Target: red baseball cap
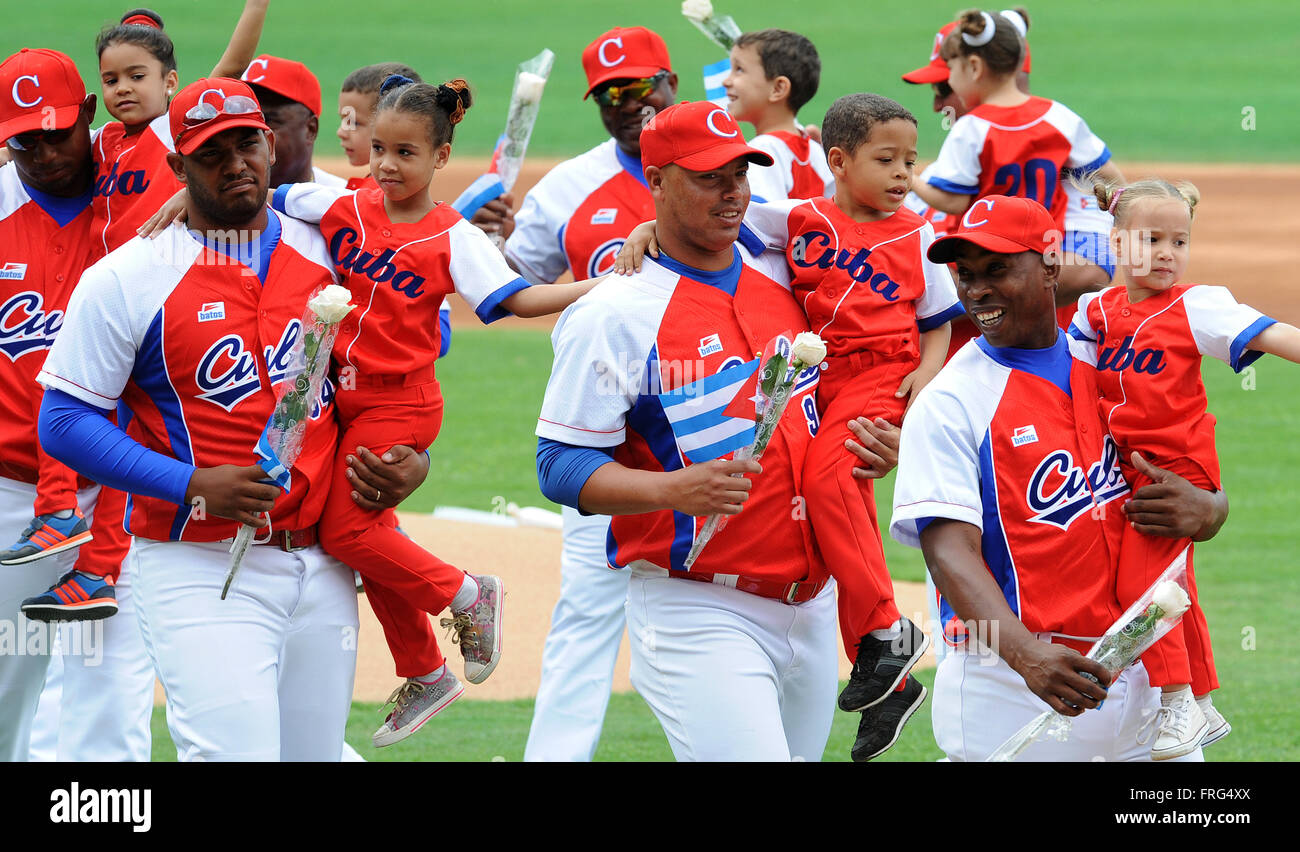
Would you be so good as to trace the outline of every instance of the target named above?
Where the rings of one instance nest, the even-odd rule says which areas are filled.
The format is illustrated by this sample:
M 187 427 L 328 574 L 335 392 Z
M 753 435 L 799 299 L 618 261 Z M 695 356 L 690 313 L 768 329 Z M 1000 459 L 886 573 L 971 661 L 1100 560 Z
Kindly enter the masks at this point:
M 318 78 L 302 63 L 295 61 L 264 54 L 254 59 L 242 75 L 241 80 L 275 93 L 305 106 L 317 117 L 321 116 L 322 102 L 321 88 Z
M 702 171 L 720 167 L 740 157 L 765 166 L 773 164 L 773 158 L 765 152 L 747 145 L 736 121 L 726 110 L 709 101 L 682 102 L 666 108 L 652 117 L 642 130 L 640 141 L 643 166 L 662 167 L 669 164 L 675 164 L 691 171 Z
M 247 84 L 232 78 L 203 78 L 185 87 L 173 99 L 169 108 L 170 128 L 178 154 L 188 155 L 215 134 L 235 127 L 252 127 L 264 130 L 269 130 L 254 92 Z M 189 115 L 196 112 L 200 115 Z
M 584 49 L 582 60 L 588 83 L 588 89 L 584 100 L 600 85 L 613 79 L 626 79 L 649 78 L 662 71 L 671 71 L 670 59 L 666 43 L 658 34 L 644 27 L 615 28 L 601 35 Z
M 1061 233 L 1051 214 L 1037 202 L 1024 197 L 986 196 L 975 201 L 962 217 L 956 229 L 932 243 L 927 252 L 928 259 L 936 263 L 952 263 L 961 242 L 967 242 L 996 253 L 1013 254 L 1031 251 L 1041 254 L 1055 253 L 1059 247 Z
M 87 95 L 83 81 L 72 59 L 63 53 L 54 50 L 25 48 L 0 63 L 0 143 L 14 136 L 39 130 L 60 130 L 76 124 L 81 106 Z
M 903 81 L 915 84 L 930 84 L 948 81 L 949 71 L 946 63 L 940 55 L 942 44 L 946 38 L 957 26 L 957 22 L 953 21 L 941 28 L 935 36 L 929 62 L 925 65 L 902 76 Z M 1025 51 L 1025 57 L 1022 70 L 1028 74 L 1031 70 L 1031 58 L 1027 39 L 1022 39 Z

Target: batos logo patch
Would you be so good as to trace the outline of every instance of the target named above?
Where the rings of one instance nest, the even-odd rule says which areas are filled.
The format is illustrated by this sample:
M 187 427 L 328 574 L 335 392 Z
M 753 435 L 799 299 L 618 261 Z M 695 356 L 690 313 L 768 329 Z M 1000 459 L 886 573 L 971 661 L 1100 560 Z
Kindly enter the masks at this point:
M 1013 432 L 1012 437 L 1013 446 L 1019 447 L 1028 444 L 1037 442 L 1038 440 L 1034 425 L 1029 425 L 1016 428 Z
M 705 337 L 700 340 L 698 350 L 701 357 L 705 357 L 722 351 L 722 346 L 719 335 L 715 333 Z
M 204 303 L 199 310 L 197 316 L 198 322 L 205 322 L 225 319 L 224 302 L 214 302 L 210 303 Z
M 15 262 L 6 262 L 0 270 L 0 280 L 21 280 L 25 277 L 27 269 L 27 264 Z
M 590 224 L 595 225 L 604 225 L 613 224 L 617 218 L 618 212 L 618 208 L 599 208 L 592 216 L 590 220 Z

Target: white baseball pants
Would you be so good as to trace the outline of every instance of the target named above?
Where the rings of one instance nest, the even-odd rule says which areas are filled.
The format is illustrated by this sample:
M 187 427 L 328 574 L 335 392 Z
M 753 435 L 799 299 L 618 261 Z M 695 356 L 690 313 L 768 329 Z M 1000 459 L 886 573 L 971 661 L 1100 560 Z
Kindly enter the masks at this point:
M 27 619 L 20 611 L 21 602 L 48 589 L 75 564 L 76 549 L 21 565 L 0 567 L 0 761 L 24 761 L 28 760 L 31 729 L 58 626 Z M 33 504 L 36 494 L 36 486 L 0 477 L 0 535 L 6 547 L 16 541 L 33 517 Z M 83 514 L 90 520 L 98 485 L 78 492 L 78 503 Z
M 667 577 L 657 569 L 633 568 L 627 606 L 631 646 L 631 681 L 660 721 L 676 759 L 683 761 L 820 761 L 829 736 L 836 701 L 838 652 L 835 597 L 832 583 L 812 600 L 795 606 L 717 585 Z
M 219 598 L 229 567 L 229 543 L 180 543 L 136 540 L 129 559 L 134 576 L 141 632 L 166 693 L 168 726 L 180 760 L 299 761 L 339 761 L 352 694 L 358 631 L 357 599 L 352 572 L 317 546 L 289 554 L 271 546 L 250 547 L 226 601 Z
M 608 568 L 606 549 L 609 516 L 581 516 L 576 509 L 564 506 L 560 593 L 544 645 L 541 677 L 523 760 L 528 761 L 591 761 L 598 744 L 611 691 L 615 664 L 626 622 L 626 607 L 629 573 Z
M 937 668 L 931 702 L 933 731 L 937 743 L 951 761 L 982 761 L 1049 706 L 1030 691 L 1022 678 L 995 654 L 961 648 L 951 649 Z M 1137 742 L 1139 734 L 1160 707 L 1159 690 L 1149 685 L 1146 672 L 1140 662 L 1126 670 L 1113 682 L 1101 707 L 1074 717 L 1070 737 L 1062 744 L 1049 736 L 1030 746 L 1016 759 L 1021 762 L 1149 761 L 1155 732 L 1144 745 Z M 1179 760 L 1194 762 L 1204 760 L 1200 748 Z

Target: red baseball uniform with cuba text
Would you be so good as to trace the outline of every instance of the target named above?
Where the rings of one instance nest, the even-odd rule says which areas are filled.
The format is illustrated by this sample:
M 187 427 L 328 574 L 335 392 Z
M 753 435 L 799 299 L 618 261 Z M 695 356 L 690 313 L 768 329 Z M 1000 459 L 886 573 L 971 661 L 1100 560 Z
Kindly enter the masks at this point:
M 1251 340 L 1276 320 L 1237 302 L 1226 288 L 1182 283 L 1133 304 L 1124 286 L 1082 296 L 1070 333 L 1089 344 L 1088 356 L 1097 367 L 1101 414 L 1118 445 L 1125 476 L 1134 491 L 1151 481 L 1131 466 L 1130 456 L 1135 450 L 1157 466 L 1174 471 L 1202 489 L 1217 490 L 1222 486 L 1214 436 L 1215 418 L 1207 411 L 1208 399 L 1201 375 L 1201 358 L 1212 355 L 1240 371 L 1263 354 L 1245 348 Z M 1187 576 L 1193 605 L 1180 623 L 1142 657 L 1155 686 L 1190 683 L 1198 696 L 1218 687 L 1207 622 L 1197 599 L 1192 552 L 1189 548 Z M 1191 541 L 1147 536 L 1126 527 L 1118 586 L 1121 602 L 1128 603 L 1137 598 Z
M 166 160 L 166 154 L 174 152 L 168 113 L 163 113 L 139 132 L 128 135 L 122 122 L 112 122 L 93 132 L 92 155 L 95 168 L 93 192 L 94 225 L 103 253 L 111 251 L 138 235 L 136 230 L 183 186 L 176 178 Z
M 780 246 L 785 252 L 796 300 L 803 306 L 811 328 L 825 340 L 828 352 L 817 395 L 818 408 L 825 423 L 806 458 L 804 472 L 808 512 L 821 551 L 838 584 L 841 633 L 849 659 L 856 659 L 858 641 L 872 630 L 887 628 L 899 620 L 879 529 L 872 481 L 853 477 L 854 458 L 843 450 L 844 441 L 853 437 L 845 425 L 857 416 L 880 417 L 900 425 L 907 400 L 894 395 L 904 378 L 920 365 L 919 334 L 940 326 L 961 312 L 948 268 L 929 261 L 925 254 L 934 237 L 931 225 L 905 207 L 877 222 L 856 222 L 826 198 L 794 204 L 751 204 L 746 221 L 769 246 Z
M 448 205 L 439 204 L 417 223 L 395 223 L 387 217 L 382 190 L 347 191 L 306 183 L 277 188 L 273 205 L 319 223 L 336 270 L 351 291 L 354 310 L 342 321 L 333 352 L 339 374 L 337 403 L 343 434 L 339 449 L 340 464 L 360 445 L 380 454 L 399 443 L 423 451 L 433 443 L 441 426 L 443 402 L 434 370 L 440 347 L 439 309 L 446 295 L 458 291 L 485 323 L 509 315 L 500 302 L 529 285 L 508 267 L 490 239 Z M 464 582 L 464 572 L 432 555 L 398 531 L 395 511 L 376 514 L 358 509 L 351 499 L 352 484 L 342 474 L 332 479 L 323 517 L 322 542 L 327 551 L 361 573 L 372 605 L 385 631 L 400 677 L 418 677 L 437 670 L 443 661 L 427 614 L 444 610 Z

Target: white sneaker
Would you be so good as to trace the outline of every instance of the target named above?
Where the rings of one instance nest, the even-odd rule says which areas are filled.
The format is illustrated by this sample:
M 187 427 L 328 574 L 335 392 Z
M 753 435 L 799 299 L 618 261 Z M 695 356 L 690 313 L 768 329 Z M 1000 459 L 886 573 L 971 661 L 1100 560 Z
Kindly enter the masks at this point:
M 1196 703 L 1207 719 L 1208 731 L 1201 743 L 1203 748 L 1224 738 L 1231 732 L 1232 727 L 1223 715 L 1213 706 L 1211 696 L 1208 694 L 1196 700 Z
M 1209 724 L 1202 710 L 1194 699 L 1189 686 L 1175 693 L 1161 693 L 1161 706 L 1157 716 L 1157 735 L 1152 750 L 1152 759 L 1158 761 L 1180 757 L 1193 751 L 1199 746 L 1209 730 Z

